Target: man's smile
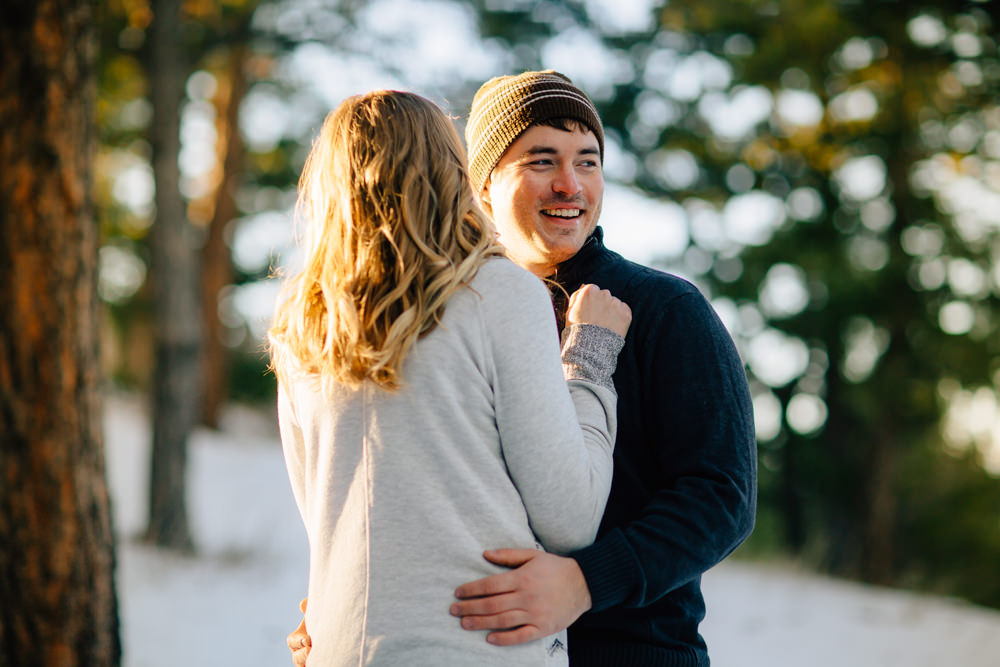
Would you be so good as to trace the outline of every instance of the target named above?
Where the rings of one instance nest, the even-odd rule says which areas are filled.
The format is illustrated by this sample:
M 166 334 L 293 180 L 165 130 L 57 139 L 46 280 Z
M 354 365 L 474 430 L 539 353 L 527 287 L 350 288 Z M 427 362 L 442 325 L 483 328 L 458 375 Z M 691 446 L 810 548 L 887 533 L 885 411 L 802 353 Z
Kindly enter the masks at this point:
M 578 208 L 554 208 L 550 209 L 542 209 L 541 213 L 547 216 L 565 219 L 571 219 L 579 217 L 583 214 L 583 210 Z

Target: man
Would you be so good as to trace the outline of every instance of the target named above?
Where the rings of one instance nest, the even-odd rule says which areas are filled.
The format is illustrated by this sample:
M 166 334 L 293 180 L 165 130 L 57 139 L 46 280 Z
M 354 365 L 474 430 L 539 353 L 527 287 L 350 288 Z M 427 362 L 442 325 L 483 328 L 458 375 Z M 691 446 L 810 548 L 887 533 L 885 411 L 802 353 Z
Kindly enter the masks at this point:
M 618 431 L 611 493 L 596 543 L 565 557 L 533 550 L 500 549 L 483 554 L 488 560 L 511 568 L 508 572 L 459 586 L 451 612 L 467 630 L 489 630 L 486 641 L 504 646 L 543 637 L 569 627 L 570 665 L 708 666 L 708 652 L 697 628 L 705 613 L 700 576 L 728 555 L 748 536 L 753 524 L 756 495 L 756 457 L 751 405 L 743 367 L 730 337 L 709 304 L 692 285 L 676 277 L 629 262 L 604 247 L 598 222 L 603 196 L 603 126 L 591 101 L 563 75 L 548 70 L 495 78 L 483 85 L 474 99 L 466 131 L 471 179 L 485 210 L 492 216 L 511 259 L 537 276 L 557 281 L 569 294 L 583 283 L 595 283 L 631 306 L 633 320 L 613 378 L 618 394 Z M 302 632 L 288 636 L 293 652 L 306 640 Z

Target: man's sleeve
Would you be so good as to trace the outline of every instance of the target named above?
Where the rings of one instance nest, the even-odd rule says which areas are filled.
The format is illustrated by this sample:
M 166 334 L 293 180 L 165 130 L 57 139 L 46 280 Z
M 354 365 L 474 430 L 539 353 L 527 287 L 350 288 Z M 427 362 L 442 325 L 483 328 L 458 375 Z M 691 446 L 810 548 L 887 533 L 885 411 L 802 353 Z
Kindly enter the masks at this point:
M 655 315 L 633 322 L 644 438 L 660 471 L 660 487 L 650 499 L 641 516 L 627 524 L 603 529 L 601 537 L 592 545 L 571 554 L 579 564 L 590 589 L 594 612 L 614 606 L 643 607 L 702 574 L 730 554 L 752 531 L 756 504 L 756 446 L 751 404 L 744 368 L 730 336 L 708 302 L 694 291 L 647 310 Z

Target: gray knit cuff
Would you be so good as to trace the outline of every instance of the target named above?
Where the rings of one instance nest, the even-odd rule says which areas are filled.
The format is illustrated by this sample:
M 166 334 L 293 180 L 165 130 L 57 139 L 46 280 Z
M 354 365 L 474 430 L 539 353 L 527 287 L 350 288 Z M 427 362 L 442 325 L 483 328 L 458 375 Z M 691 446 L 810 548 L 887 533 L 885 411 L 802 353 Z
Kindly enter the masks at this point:
M 565 380 L 579 379 L 592 382 L 614 390 L 612 375 L 616 369 L 617 357 L 624 345 L 624 338 L 607 328 L 592 324 L 572 324 L 565 327 L 562 333 L 562 361 Z

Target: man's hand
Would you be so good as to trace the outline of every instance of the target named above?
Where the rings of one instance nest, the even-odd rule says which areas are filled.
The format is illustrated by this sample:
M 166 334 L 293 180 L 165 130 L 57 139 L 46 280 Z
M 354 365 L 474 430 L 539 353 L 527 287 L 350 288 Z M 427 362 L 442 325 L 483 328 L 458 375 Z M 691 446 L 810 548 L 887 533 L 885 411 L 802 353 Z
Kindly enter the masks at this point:
M 496 630 L 487 636 L 487 642 L 498 645 L 510 645 L 523 643 L 551 635 L 563 630 L 591 607 L 590 593 L 580 568 L 574 559 L 530 549 L 501 549 L 484 552 L 484 557 L 491 562 L 516 569 L 464 584 L 455 590 L 455 596 L 460 600 L 451 606 L 450 614 L 461 618 L 461 626 L 468 630 Z
M 297 667 L 305 667 L 307 658 L 311 649 L 311 638 L 306 631 L 305 616 L 299 625 L 292 633 L 287 636 L 287 644 L 292 654 L 293 664 Z M 308 598 L 304 598 L 300 603 L 300 610 L 305 614 Z

